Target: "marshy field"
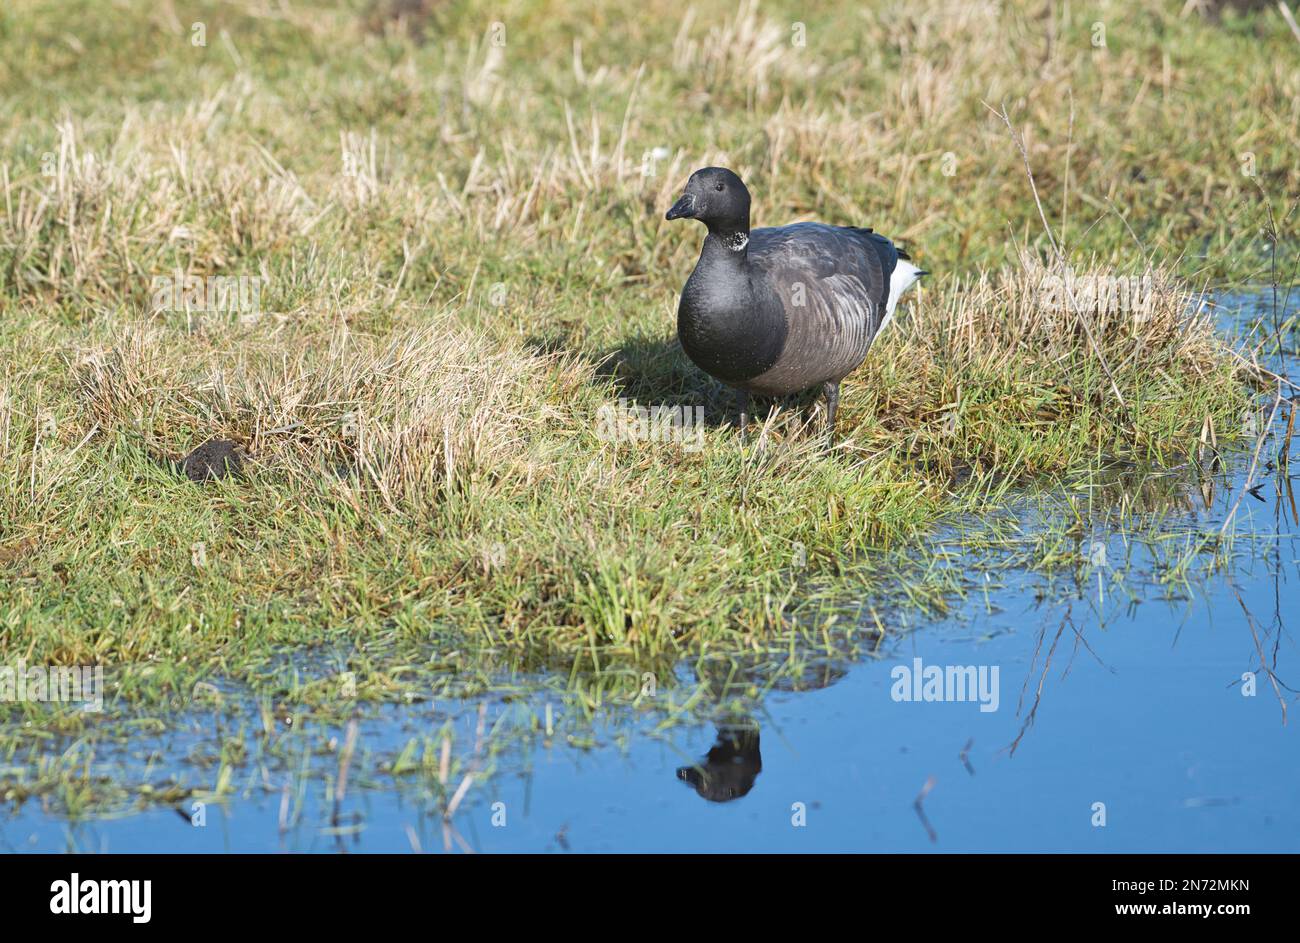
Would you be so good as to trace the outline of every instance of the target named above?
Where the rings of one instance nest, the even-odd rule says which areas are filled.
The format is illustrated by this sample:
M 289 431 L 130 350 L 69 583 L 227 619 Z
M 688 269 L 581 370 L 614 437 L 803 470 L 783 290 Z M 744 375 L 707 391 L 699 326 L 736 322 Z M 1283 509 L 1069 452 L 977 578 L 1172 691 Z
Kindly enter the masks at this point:
M 1296 424 L 1300 167 L 1300 28 L 1278 3 L 877 2 L 345 0 L 7 0 L 0 14 L 0 842 L 3 851 L 1298 851 L 1296 627 L 1299 525 L 1289 459 Z M 755 227 L 810 220 L 875 228 L 930 272 L 845 383 L 834 441 L 820 399 L 757 400 L 749 428 L 735 427 L 733 393 L 688 360 L 676 337 L 677 297 L 700 252 L 701 228 L 663 219 L 693 170 L 732 167 L 752 191 Z

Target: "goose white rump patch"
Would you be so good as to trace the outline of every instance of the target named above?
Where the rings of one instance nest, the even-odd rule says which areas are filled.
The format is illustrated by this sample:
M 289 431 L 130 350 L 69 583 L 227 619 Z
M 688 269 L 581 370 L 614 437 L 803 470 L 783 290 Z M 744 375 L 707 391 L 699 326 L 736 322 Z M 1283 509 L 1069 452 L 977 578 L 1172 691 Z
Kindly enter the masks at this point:
M 920 268 L 905 260 L 899 259 L 890 279 L 890 290 L 886 305 L 886 313 L 879 330 L 883 330 L 892 318 L 897 304 L 902 294 L 918 281 L 922 273 Z

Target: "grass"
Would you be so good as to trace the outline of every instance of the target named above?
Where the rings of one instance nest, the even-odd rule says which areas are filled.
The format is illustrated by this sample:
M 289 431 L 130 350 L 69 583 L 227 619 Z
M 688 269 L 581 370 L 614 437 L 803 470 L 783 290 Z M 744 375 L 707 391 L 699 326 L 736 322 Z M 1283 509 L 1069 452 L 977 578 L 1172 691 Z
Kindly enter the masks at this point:
M 1195 452 L 1207 427 L 1227 441 L 1264 377 L 1235 355 L 1191 298 L 1207 280 L 1261 280 L 1284 237 L 1259 238 L 1266 219 L 1300 189 L 1294 37 L 1275 14 L 1204 19 L 1113 3 L 1087 10 L 1046 3 L 952 4 L 946 15 L 898 3 L 820 13 L 785 3 L 601 4 L 577 10 L 518 0 L 501 9 L 474 3 L 196 3 L 183 14 L 169 4 L 17 1 L 0 13 L 0 627 L 0 662 L 108 665 L 114 711 L 186 707 L 199 680 L 243 683 L 326 717 L 353 709 L 336 695 L 339 674 L 354 673 L 361 701 L 488 689 L 519 669 L 572 679 L 592 704 L 648 671 L 670 684 L 675 665 L 751 658 L 795 676 L 822 656 L 868 648 L 890 610 L 940 609 L 959 581 L 923 543 L 938 527 L 1002 508 L 1013 494 L 1119 462 L 1172 465 Z M 903 242 L 935 276 L 845 386 L 839 445 L 827 449 L 809 403 L 785 404 L 745 439 L 723 421 L 732 399 L 685 360 L 673 334 L 676 293 L 692 266 L 700 233 L 661 218 L 690 169 L 713 162 L 736 167 L 754 191 L 756 225 L 811 219 L 871 225 Z M 1006 102 L 1056 233 L 1080 274 L 1153 277 L 1150 302 L 1141 312 L 1102 303 L 1080 312 L 1044 300 L 1050 254 L 1018 150 L 992 108 Z M 601 438 L 599 414 L 617 400 L 705 409 L 702 447 Z M 260 293 L 256 311 L 165 310 L 156 303 L 159 278 L 254 277 Z M 244 476 L 196 486 L 169 463 L 214 436 L 236 440 L 248 457 Z M 22 704 L 9 709 L 15 723 L 45 714 Z

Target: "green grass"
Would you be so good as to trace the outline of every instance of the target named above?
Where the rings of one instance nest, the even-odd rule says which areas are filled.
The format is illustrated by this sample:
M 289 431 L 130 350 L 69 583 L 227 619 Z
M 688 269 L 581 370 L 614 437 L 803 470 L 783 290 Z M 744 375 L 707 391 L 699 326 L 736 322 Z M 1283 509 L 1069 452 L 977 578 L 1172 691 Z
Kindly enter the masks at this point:
M 1003 508 L 1011 496 L 1121 460 L 1150 465 L 1183 461 L 1209 424 L 1228 441 L 1259 380 L 1185 305 L 1175 281 L 1260 280 L 1270 261 L 1262 222 L 1298 191 L 1295 40 L 1276 15 L 1208 21 L 1110 3 L 1087 10 L 1043 3 L 954 5 L 948 17 L 901 3 L 817 13 L 796 4 L 701 3 L 685 25 L 675 4 L 434 4 L 431 14 L 391 23 L 382 4 L 195 3 L 182 21 L 146 2 L 17 2 L 0 17 L 0 663 L 106 664 L 115 710 L 186 706 L 197 680 L 221 678 L 262 688 L 323 714 L 338 710 L 337 674 L 354 671 L 362 700 L 489 688 L 514 670 L 547 671 L 589 686 L 745 656 L 794 677 L 818 654 L 860 651 L 890 611 L 941 610 L 960 584 L 925 545 L 937 527 Z M 687 362 L 673 336 L 676 295 L 698 252 L 699 231 L 661 218 L 690 170 L 714 162 L 736 167 L 754 191 L 756 226 L 808 218 L 869 225 L 904 242 L 935 276 L 846 386 L 840 444 L 828 451 L 805 404 L 781 409 L 747 439 L 720 422 L 732 399 Z M 1021 258 L 1048 253 L 1018 149 L 984 103 L 1006 105 L 1024 141 L 1054 229 L 1080 270 L 1164 278 L 1152 317 L 1093 316 L 1094 351 L 1070 313 L 1046 309 Z M 601 440 L 597 415 L 622 395 L 640 403 L 706 407 L 702 449 Z M 153 311 L 153 278 L 174 273 L 264 277 L 257 316 Z M 246 477 L 198 487 L 166 463 L 214 435 L 238 439 L 251 455 Z M 190 22 L 205 23 L 207 46 L 191 45 Z M 298 681 L 284 682 L 283 659 L 302 664 Z M 1092 46 L 1093 22 L 1106 24 L 1106 48 Z M 806 25 L 807 45 L 791 46 L 792 24 Z M 506 23 L 504 48 L 491 45 L 496 19 Z M 668 151 L 646 175 L 643 154 Z

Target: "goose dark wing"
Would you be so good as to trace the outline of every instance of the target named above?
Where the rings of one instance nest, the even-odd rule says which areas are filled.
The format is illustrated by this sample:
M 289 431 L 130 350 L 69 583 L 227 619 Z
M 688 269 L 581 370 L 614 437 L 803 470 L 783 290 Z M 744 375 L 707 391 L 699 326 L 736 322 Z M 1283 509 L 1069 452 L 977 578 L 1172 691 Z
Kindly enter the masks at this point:
M 891 242 L 867 229 L 804 223 L 783 227 L 752 230 L 747 255 L 761 296 L 775 297 L 784 309 L 788 326 L 786 343 L 777 363 L 759 381 L 768 386 L 806 387 L 845 376 L 862 362 L 884 318 L 890 278 L 899 256 Z

